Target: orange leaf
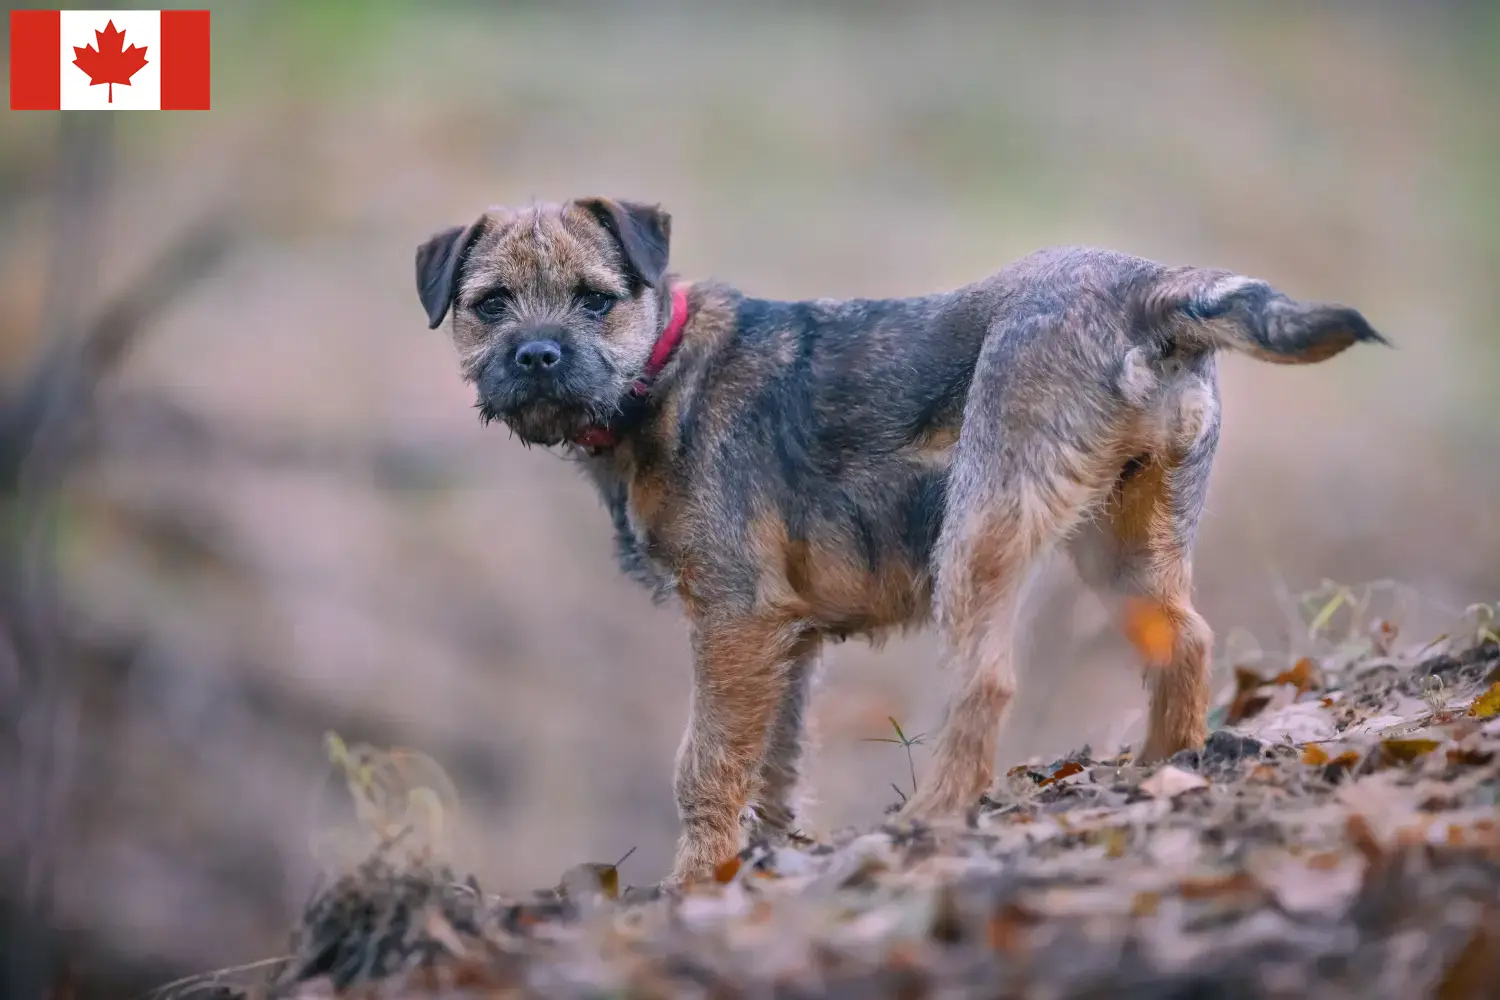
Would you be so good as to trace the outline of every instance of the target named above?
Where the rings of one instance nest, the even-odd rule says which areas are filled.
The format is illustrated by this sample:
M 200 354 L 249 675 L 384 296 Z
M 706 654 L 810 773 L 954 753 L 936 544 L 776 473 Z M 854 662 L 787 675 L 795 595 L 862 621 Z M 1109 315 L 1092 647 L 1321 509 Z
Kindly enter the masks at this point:
M 1316 666 L 1310 658 L 1302 657 L 1292 668 L 1277 675 L 1273 680 L 1272 684 L 1290 684 L 1295 686 L 1299 694 L 1304 693 L 1312 687 L 1316 680 Z
M 1037 922 L 1035 917 L 1013 901 L 1001 907 L 990 919 L 987 926 L 989 944 L 994 950 L 1006 954 L 1016 954 L 1025 944 L 1030 926 Z
M 1148 666 L 1162 668 L 1171 665 L 1177 630 L 1172 619 L 1160 604 L 1141 600 L 1130 600 L 1125 607 L 1124 627 L 1127 636 Z
M 1326 751 L 1316 744 L 1307 744 L 1300 759 L 1303 764 L 1313 766 L 1320 766 L 1329 762 L 1330 758 Z
M 1328 762 L 1330 767 L 1339 768 L 1345 770 L 1351 769 L 1360 762 L 1360 757 L 1359 753 L 1353 750 L 1346 750 Z
M 1085 767 L 1075 761 L 1069 761 L 1060 766 L 1051 776 L 1039 782 L 1038 787 L 1044 787 L 1059 781 L 1064 778 L 1083 772 Z
M 1178 885 L 1179 893 L 1184 899 L 1197 900 L 1216 898 L 1228 895 L 1260 894 L 1260 887 L 1250 875 L 1244 872 L 1239 872 L 1232 875 L 1185 879 Z

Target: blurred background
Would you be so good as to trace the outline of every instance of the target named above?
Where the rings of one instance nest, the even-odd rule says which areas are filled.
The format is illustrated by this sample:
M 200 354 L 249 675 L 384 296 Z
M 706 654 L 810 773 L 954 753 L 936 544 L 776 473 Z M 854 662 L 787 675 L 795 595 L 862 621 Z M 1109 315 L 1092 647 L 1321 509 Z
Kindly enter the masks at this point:
M 170 115 L 6 112 L 0 118 L 0 446 L 6 530 L 0 653 L 0 894 L 14 969 L 64 958 L 79 995 L 121 996 L 180 974 L 276 954 L 318 871 L 309 847 L 315 791 L 329 768 L 322 734 L 423 750 L 453 776 L 470 836 L 462 862 L 487 888 L 524 894 L 576 862 L 630 856 L 622 881 L 641 885 L 665 875 L 677 826 L 669 778 L 690 690 L 685 626 L 616 573 L 608 521 L 589 484 L 561 458 L 480 428 L 444 332 L 427 330 L 413 285 L 414 247 L 438 228 L 468 222 L 487 205 L 603 194 L 661 202 L 674 214 L 673 268 L 770 297 L 910 295 L 967 283 L 1040 246 L 1082 242 L 1257 275 L 1295 296 L 1355 304 L 1398 344 L 1298 370 L 1225 359 L 1223 440 L 1197 555 L 1198 604 L 1220 635 L 1219 675 L 1250 641 L 1283 652 L 1298 640 L 1284 595 L 1334 581 L 1396 580 L 1421 600 L 1402 610 L 1411 638 L 1429 638 L 1466 604 L 1500 594 L 1500 4 L 834 4 L 247 2 L 213 4 L 213 111 Z M 814 706 L 813 831 L 875 821 L 910 781 L 904 751 L 866 739 L 934 728 L 941 698 L 931 638 L 834 647 Z M 1003 741 L 1002 765 L 1091 743 L 1099 752 L 1139 733 L 1140 673 L 1102 606 L 1059 566 L 1037 588 L 1019 702 Z

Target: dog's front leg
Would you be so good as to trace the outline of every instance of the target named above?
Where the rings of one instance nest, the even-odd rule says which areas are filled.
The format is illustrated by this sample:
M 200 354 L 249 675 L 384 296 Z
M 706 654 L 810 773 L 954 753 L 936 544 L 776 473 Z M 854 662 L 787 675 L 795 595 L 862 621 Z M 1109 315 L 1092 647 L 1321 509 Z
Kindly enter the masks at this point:
M 738 619 L 695 623 L 694 636 L 695 665 L 691 717 L 677 756 L 675 788 L 682 830 L 671 880 L 676 883 L 710 874 L 716 866 L 737 854 L 740 848 L 740 815 L 752 795 L 766 750 L 769 731 L 788 692 L 792 655 L 797 639 L 796 631 L 780 620 Z

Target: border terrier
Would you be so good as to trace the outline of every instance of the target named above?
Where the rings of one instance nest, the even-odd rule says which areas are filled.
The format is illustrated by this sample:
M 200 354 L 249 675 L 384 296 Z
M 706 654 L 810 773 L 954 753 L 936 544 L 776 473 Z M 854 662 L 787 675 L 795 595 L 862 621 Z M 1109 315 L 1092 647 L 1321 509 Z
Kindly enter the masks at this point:
M 690 623 L 695 666 L 689 722 L 676 759 L 675 792 L 682 828 L 671 881 L 700 877 L 740 851 L 744 815 L 752 838 L 792 833 L 809 682 L 823 641 L 936 624 L 955 686 L 926 778 L 901 811 L 908 820 L 965 813 L 991 784 L 1001 716 L 1013 694 L 1017 607 L 1029 568 L 1049 549 L 1067 550 L 1091 587 L 1147 603 L 1167 626 L 1166 655 L 1146 669 L 1150 717 L 1138 760 L 1157 760 L 1205 741 L 1211 630 L 1191 604 L 1192 547 L 1220 429 L 1215 354 L 1228 349 L 1281 365 L 1323 362 L 1358 342 L 1386 342 L 1355 309 L 1294 301 L 1262 281 L 1223 270 L 1170 266 L 1098 248 L 1061 248 L 1034 253 L 967 287 L 908 299 L 785 301 L 752 298 L 718 282 L 680 282 L 667 272 L 671 217 L 659 207 L 604 198 L 487 211 L 473 223 L 440 231 L 416 251 L 417 286 L 431 329 L 449 314 L 463 378 L 475 387 L 481 421 L 500 420 L 526 443 L 566 448 L 593 480 L 612 516 L 622 568 L 662 596 L 676 594 Z

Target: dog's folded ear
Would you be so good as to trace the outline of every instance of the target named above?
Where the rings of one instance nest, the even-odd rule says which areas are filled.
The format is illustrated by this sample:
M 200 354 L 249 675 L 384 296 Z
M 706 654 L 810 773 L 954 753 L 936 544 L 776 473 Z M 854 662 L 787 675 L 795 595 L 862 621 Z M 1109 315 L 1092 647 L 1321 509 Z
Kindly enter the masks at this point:
M 665 273 L 669 252 L 671 215 L 657 206 L 597 197 L 580 199 L 576 203 L 592 214 L 619 244 L 625 266 L 632 280 L 654 288 Z
M 481 229 L 481 223 L 477 221 L 469 226 L 454 226 L 437 233 L 416 250 L 416 278 L 420 300 L 427 313 L 430 330 L 440 325 L 454 298 L 460 267 L 464 256 Z

